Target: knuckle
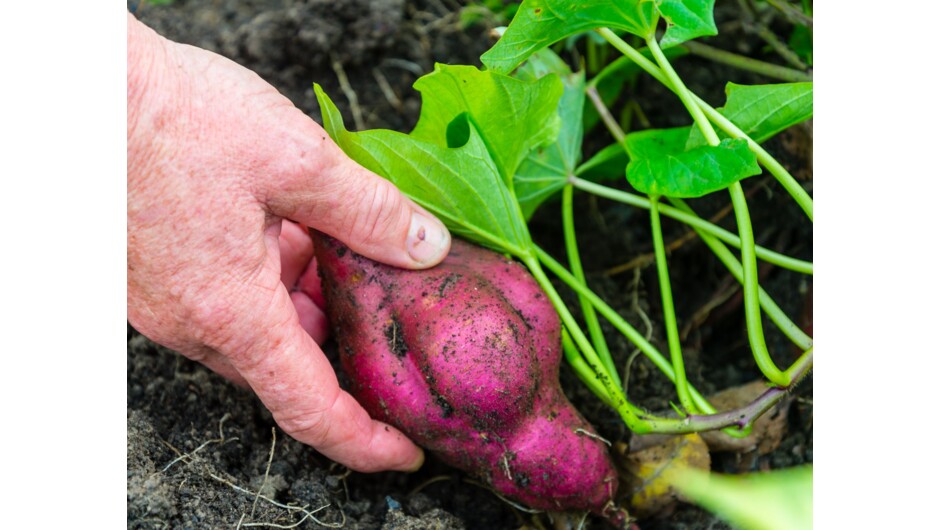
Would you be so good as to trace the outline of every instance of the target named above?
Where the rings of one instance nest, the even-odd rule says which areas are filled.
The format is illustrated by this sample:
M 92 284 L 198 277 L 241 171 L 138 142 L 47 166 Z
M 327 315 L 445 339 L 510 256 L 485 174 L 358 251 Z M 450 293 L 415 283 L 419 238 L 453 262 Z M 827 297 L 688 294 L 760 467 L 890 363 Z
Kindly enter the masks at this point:
M 210 287 L 193 288 L 186 293 L 184 305 L 189 309 L 186 316 L 191 335 L 196 342 L 222 354 L 231 359 L 233 363 L 243 366 L 250 361 L 252 346 L 258 337 L 250 332 L 252 322 L 264 316 L 269 302 L 261 300 L 247 286 L 243 285 L 238 289 L 221 289 Z
M 194 339 L 198 342 L 219 351 L 231 350 L 232 332 L 238 319 L 238 313 L 234 308 L 239 306 L 227 297 L 221 296 L 212 290 L 205 288 L 194 288 L 185 293 L 183 305 L 189 309 L 187 317 Z
M 398 191 L 393 184 L 383 179 L 377 179 L 376 183 L 364 188 L 353 207 L 352 235 L 360 241 L 372 243 L 379 243 L 385 240 L 397 227 L 402 216 L 402 202 Z
M 283 430 L 295 438 L 318 449 L 334 445 L 332 438 L 333 416 L 332 411 L 339 398 L 339 392 L 336 392 L 324 402 L 324 407 L 291 414 L 275 414 L 276 420 Z

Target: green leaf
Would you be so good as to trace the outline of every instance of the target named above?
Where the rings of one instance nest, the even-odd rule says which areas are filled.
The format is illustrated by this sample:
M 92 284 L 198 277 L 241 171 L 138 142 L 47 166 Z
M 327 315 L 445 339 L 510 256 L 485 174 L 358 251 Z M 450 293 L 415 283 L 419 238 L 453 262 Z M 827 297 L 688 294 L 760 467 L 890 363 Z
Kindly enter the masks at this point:
M 743 130 L 757 142 L 762 142 L 793 125 L 809 119 L 813 113 L 813 82 L 808 82 L 749 86 L 730 83 L 726 86 L 727 101 L 721 112 L 734 123 L 744 125 Z
M 658 0 L 657 5 L 660 13 L 667 24 L 667 28 L 660 42 L 660 46 L 664 49 L 675 46 L 684 42 L 698 37 L 718 34 L 714 21 L 713 14 L 715 0 Z
M 725 188 L 734 182 L 761 172 L 754 154 L 743 139 L 725 139 L 717 146 L 700 146 L 687 151 L 683 150 L 689 127 L 662 130 L 648 130 L 628 135 L 626 141 L 630 161 L 626 170 L 626 178 L 635 189 L 648 194 L 682 198 L 698 197 Z
M 549 74 L 557 74 L 565 84 L 565 78 L 573 75 L 569 66 L 557 53 L 550 49 L 543 49 L 533 54 L 512 76 L 518 79 L 529 82 L 535 82 Z
M 533 148 L 554 141 L 559 131 L 559 119 L 555 111 L 563 91 L 562 84 L 556 76 L 546 76 L 534 82 L 523 81 L 470 66 L 453 66 L 437 64 L 433 72 L 417 80 L 413 86 L 422 94 L 422 108 L 418 122 L 410 136 L 417 139 L 447 145 L 444 140 L 455 132 L 447 130 L 459 115 L 466 114 L 468 121 L 475 126 L 492 157 L 500 174 L 508 186 L 512 186 L 511 179 L 519 165 Z
M 756 142 L 761 143 L 789 127 L 813 117 L 813 82 L 801 82 L 747 86 L 730 83 L 726 86 L 726 106 L 717 110 L 731 121 Z M 687 147 L 695 147 L 707 143 L 699 131 L 693 130 L 690 135 Z
M 687 126 L 678 128 L 660 129 L 650 129 L 631 133 L 626 136 L 626 147 L 631 160 L 652 159 L 679 154 L 685 151 L 685 145 L 692 127 Z
M 672 486 L 680 491 L 684 496 L 719 516 L 741 530 L 804 530 L 813 528 L 813 470 L 812 465 L 745 475 L 725 475 L 711 474 L 691 469 L 674 472 L 670 477 Z
M 373 130 L 355 133 L 346 130 L 338 110 L 318 84 L 313 87 L 319 102 L 325 129 L 346 154 L 363 166 L 393 182 L 400 190 L 442 220 L 454 234 L 495 249 L 522 257 L 528 256 L 531 242 L 527 227 L 511 192 L 500 173 L 495 160 L 474 123 L 466 113 L 452 119 L 453 129 L 465 130 L 466 143 L 458 147 L 451 147 L 389 130 Z
M 492 48 L 481 56 L 481 60 L 488 69 L 501 73 L 509 73 L 537 51 L 574 34 L 602 27 L 622 30 L 644 38 L 654 30 L 657 18 L 655 6 L 651 0 L 587 0 L 576 2 L 561 0 L 526 0 L 521 5 L 511 23 L 503 35 Z
M 569 176 L 573 175 L 581 155 L 581 144 L 583 137 L 583 118 L 585 78 L 583 72 L 573 73 L 565 62 L 549 48 L 535 53 L 515 74 L 521 79 L 535 80 L 548 74 L 558 74 L 565 89 L 557 106 L 561 127 L 556 141 L 550 145 L 533 150 L 518 168 L 514 177 L 515 194 L 526 219 L 530 218 L 539 205 L 564 187 Z
M 618 143 L 614 143 L 604 148 L 578 167 L 575 172 L 578 177 L 597 182 L 623 177 L 625 169 L 629 161 L 627 154 L 622 146 Z

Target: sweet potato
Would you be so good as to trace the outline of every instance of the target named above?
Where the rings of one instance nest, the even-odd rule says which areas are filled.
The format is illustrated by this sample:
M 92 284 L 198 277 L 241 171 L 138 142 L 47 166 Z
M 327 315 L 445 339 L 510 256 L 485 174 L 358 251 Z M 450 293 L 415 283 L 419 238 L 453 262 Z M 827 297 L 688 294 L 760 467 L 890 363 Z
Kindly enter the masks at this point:
M 548 510 L 588 510 L 607 515 L 617 487 L 617 476 L 605 444 L 593 435 L 594 430 L 567 401 L 559 385 L 560 321 L 547 297 L 522 265 L 491 251 L 455 239 L 446 261 L 430 270 L 410 271 L 380 264 L 357 255 L 335 240 L 315 233 L 315 248 L 329 317 L 339 344 L 342 364 L 352 382 L 352 392 L 373 417 L 392 424 L 446 462 L 484 479 L 497 491 L 534 508 Z

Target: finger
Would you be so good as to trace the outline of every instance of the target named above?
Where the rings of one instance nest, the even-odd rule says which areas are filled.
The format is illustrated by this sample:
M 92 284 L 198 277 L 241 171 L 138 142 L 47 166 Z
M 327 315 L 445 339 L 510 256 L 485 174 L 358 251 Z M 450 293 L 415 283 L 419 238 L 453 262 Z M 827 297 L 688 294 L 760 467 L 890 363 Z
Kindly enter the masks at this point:
M 281 263 L 281 281 L 289 291 L 294 288 L 300 275 L 307 267 L 313 257 L 313 244 L 306 228 L 288 220 L 283 220 L 278 239 Z
M 315 303 L 306 293 L 299 291 L 290 292 L 291 299 L 297 312 L 301 327 L 310 335 L 317 344 L 322 344 L 328 339 L 330 331 L 328 319 L 322 308 Z
M 322 309 L 326 307 L 325 300 L 322 293 L 322 288 L 319 274 L 316 263 L 315 257 L 308 265 L 307 269 L 302 273 L 295 286 L 295 290 L 302 292 L 308 296 L 312 301 Z
M 275 215 L 292 219 L 339 239 L 357 253 L 381 262 L 405 268 L 419 269 L 431 267 L 443 260 L 450 248 L 451 237 L 445 226 L 431 214 L 404 196 L 393 184 L 359 165 L 343 153 L 314 122 L 310 121 L 304 132 L 310 136 L 284 145 L 288 151 L 295 150 L 294 159 L 303 161 L 294 168 L 283 168 L 280 176 L 261 184 L 260 198 Z
M 233 350 L 228 355 L 233 365 L 246 380 L 283 429 L 294 438 L 315 448 L 326 456 L 357 471 L 371 472 L 389 469 L 408 471 L 416 469 L 423 461 L 423 452 L 397 430 L 383 423 L 372 420 L 363 408 L 345 391 L 341 390 L 331 365 L 312 337 L 301 327 L 291 299 L 285 289 L 278 289 L 262 312 L 246 319 L 245 326 L 251 325 L 268 331 L 260 336 L 249 334 L 241 341 L 232 339 L 225 342 Z M 264 303 L 259 300 L 255 307 L 261 307 Z

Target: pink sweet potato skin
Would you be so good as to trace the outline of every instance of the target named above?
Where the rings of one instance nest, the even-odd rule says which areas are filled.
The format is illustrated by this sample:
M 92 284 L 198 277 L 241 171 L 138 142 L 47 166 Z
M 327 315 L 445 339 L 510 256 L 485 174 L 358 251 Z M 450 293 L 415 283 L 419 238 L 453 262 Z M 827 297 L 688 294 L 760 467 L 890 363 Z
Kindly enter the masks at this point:
M 541 510 L 589 510 L 604 515 L 617 489 L 617 475 L 604 443 L 588 434 L 595 432 L 566 399 L 557 381 L 560 361 L 560 322 L 551 304 L 523 266 L 489 250 L 455 239 L 446 261 L 431 270 L 410 271 L 383 265 L 357 255 L 335 240 L 314 233 L 315 248 L 328 314 L 340 347 L 342 365 L 353 383 L 352 392 L 373 417 L 392 424 L 449 464 L 479 476 L 504 495 Z

